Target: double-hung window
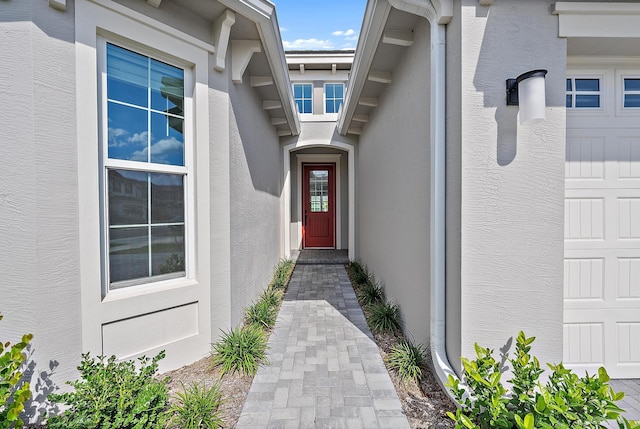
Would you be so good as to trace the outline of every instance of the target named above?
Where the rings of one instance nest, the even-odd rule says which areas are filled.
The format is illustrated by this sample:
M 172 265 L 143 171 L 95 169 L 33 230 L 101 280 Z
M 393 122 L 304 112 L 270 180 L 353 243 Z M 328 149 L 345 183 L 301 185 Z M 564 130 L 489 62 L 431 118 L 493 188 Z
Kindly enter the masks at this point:
M 297 106 L 299 113 L 304 114 L 309 114 L 313 113 L 313 102 L 312 97 L 313 89 L 313 85 L 309 83 L 305 83 L 301 84 L 293 84 L 294 96 L 294 100 Z
M 106 278 L 110 289 L 185 276 L 185 249 L 186 189 L 188 169 L 185 152 L 185 118 L 184 104 L 185 70 L 176 66 L 107 42 L 105 76 L 106 92 L 103 96 L 103 126 L 107 128 L 103 146 L 104 216 Z
M 343 104 L 344 98 L 344 85 L 341 83 L 326 83 L 325 86 L 325 113 L 338 113 L 341 105 Z

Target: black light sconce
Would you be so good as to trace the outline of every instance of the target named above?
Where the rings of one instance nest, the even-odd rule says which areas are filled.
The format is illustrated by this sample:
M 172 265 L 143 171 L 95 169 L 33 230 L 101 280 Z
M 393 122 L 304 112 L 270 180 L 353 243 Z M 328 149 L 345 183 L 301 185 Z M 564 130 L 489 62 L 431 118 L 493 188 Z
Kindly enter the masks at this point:
M 519 106 L 519 112 L 520 124 L 523 125 L 538 122 L 545 119 L 545 109 L 546 105 L 545 98 L 545 77 L 548 71 L 543 69 L 526 72 L 514 79 L 507 79 L 506 84 L 507 105 L 512 105 Z

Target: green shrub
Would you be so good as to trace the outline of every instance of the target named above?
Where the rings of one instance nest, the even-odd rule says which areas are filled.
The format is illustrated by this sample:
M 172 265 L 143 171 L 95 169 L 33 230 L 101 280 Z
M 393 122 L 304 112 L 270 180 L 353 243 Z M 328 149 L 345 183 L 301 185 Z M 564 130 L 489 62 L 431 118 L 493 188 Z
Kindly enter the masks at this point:
M 418 382 L 422 377 L 422 368 L 426 364 L 424 347 L 420 345 L 416 346 L 411 341 L 403 341 L 393 346 L 387 358 L 387 362 L 390 368 L 396 370 L 400 378 L 406 382 L 413 381 Z
M 252 325 L 241 328 L 236 328 L 229 332 L 223 332 L 223 336 L 218 342 L 213 345 L 211 365 L 222 367 L 222 374 L 240 372 L 246 375 L 253 375 L 256 373 L 260 363 L 266 360 L 267 339 L 263 330 L 255 325 Z
M 74 388 L 74 392 L 48 395 L 51 402 L 66 404 L 69 408 L 60 415 L 51 417 L 47 421 L 48 429 L 161 429 L 167 420 L 168 393 L 165 381 L 156 380 L 154 376 L 158 367 L 158 361 L 166 356 L 163 351 L 151 359 L 145 357 L 139 358 L 138 369 L 132 360 L 117 362 L 114 355 L 105 361 L 105 357 L 91 358 L 89 354 L 83 354 L 79 368 L 81 379 L 67 383 Z
M 274 289 L 284 289 L 286 286 L 289 279 L 291 273 L 294 267 L 294 262 L 289 259 L 281 259 L 276 266 L 274 275 L 270 287 Z
M 271 329 L 275 324 L 278 312 L 278 308 L 274 306 L 269 302 L 265 300 L 260 300 L 247 308 L 245 312 L 245 323 L 248 325 L 256 325 L 262 328 Z
M 29 399 L 31 395 L 29 382 L 21 381 L 23 373 L 19 371 L 26 359 L 26 355 L 23 351 L 32 339 L 32 334 L 26 334 L 22 336 L 21 341 L 12 346 L 9 342 L 4 342 L 0 341 L 0 429 L 6 429 L 12 426 L 21 427 L 24 423 L 19 417 L 20 413 L 24 410 L 24 402 Z M 0 313 L 0 321 L 3 317 Z
M 223 427 L 224 423 L 219 408 L 222 403 L 222 392 L 219 384 L 215 383 L 208 388 L 204 385 L 194 383 L 187 387 L 182 384 L 183 391 L 176 394 L 175 398 L 176 402 L 171 408 L 172 417 L 170 422 L 181 429 L 215 429 Z
M 616 420 L 620 428 L 640 428 L 640 423 L 630 422 L 620 415 L 623 411 L 614 403 L 624 397 L 624 393 L 615 393 L 608 384 L 609 378 L 604 368 L 600 368 L 597 376 L 589 376 L 579 377 L 561 364 L 555 365 L 548 365 L 552 372 L 546 384 L 542 385 L 538 380 L 543 371 L 537 358 L 531 356 L 530 351 L 535 337 L 527 338 L 521 330 L 516 339 L 516 357 L 508 359 L 513 368 L 513 378 L 509 381 L 513 392 L 509 394 L 501 382 L 502 375 L 500 362 L 494 359 L 492 350 L 475 345 L 477 358 L 471 361 L 462 357 L 463 371 L 463 381 L 466 385 L 467 389 L 454 377 L 449 376 L 448 386 L 461 406 L 455 413 L 447 412 L 448 416 L 456 422 L 456 428 L 478 429 L 493 428 L 544 429 L 601 428 L 606 421 Z
M 283 295 L 282 291 L 273 289 L 266 289 L 260 296 L 259 300 L 268 303 L 269 306 L 273 307 L 278 308 L 282 299 Z
M 385 298 L 384 292 L 382 286 L 378 283 L 371 282 L 367 282 L 360 286 L 358 293 L 358 297 L 363 305 L 371 305 L 381 303 L 383 303 Z
M 394 332 L 401 329 L 400 312 L 398 305 L 393 303 L 379 303 L 371 305 L 367 308 L 368 312 L 368 322 L 372 331 L 377 332 Z
M 351 260 L 349 265 L 352 270 L 352 274 L 354 283 L 358 287 L 365 284 L 369 282 L 370 278 L 370 274 L 366 266 L 361 264 L 361 262 L 356 260 Z

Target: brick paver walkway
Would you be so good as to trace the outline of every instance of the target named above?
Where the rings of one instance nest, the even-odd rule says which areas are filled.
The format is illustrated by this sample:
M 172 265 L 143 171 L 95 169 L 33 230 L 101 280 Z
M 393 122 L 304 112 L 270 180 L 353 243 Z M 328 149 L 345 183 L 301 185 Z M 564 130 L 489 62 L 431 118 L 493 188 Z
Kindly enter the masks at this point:
M 640 379 L 616 379 L 609 382 L 612 387 L 616 392 L 622 391 L 625 392 L 625 397 L 616 404 L 626 411 L 625 417 L 630 420 L 640 420 Z
M 368 327 L 343 265 L 325 265 L 298 265 L 295 269 L 282 305 L 277 323 L 269 341 L 268 365 L 261 367 L 255 377 L 236 429 L 264 428 L 409 428 L 399 400 Z

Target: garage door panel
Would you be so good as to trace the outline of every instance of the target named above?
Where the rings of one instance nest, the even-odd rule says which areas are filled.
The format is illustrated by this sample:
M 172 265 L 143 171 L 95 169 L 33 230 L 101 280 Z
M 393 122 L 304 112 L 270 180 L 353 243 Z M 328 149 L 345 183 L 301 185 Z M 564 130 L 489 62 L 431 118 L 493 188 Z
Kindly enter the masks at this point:
M 567 138 L 566 161 L 565 178 L 568 180 L 581 180 L 600 181 L 604 180 L 605 141 L 605 137 L 582 137 L 576 136 Z
M 633 137 L 621 137 L 618 142 L 617 174 L 620 179 L 628 179 L 640 181 L 640 137 L 631 136 Z
M 571 323 L 564 325 L 564 352 L 563 361 L 568 364 L 587 364 L 602 365 L 604 361 L 603 351 L 604 337 L 604 325 L 601 323 Z
M 640 322 L 620 322 L 616 324 L 618 345 L 617 351 L 618 353 L 617 359 L 620 364 L 633 365 L 640 365 Z
M 604 295 L 604 258 L 573 258 L 569 259 L 565 259 L 564 276 L 564 299 L 570 299 L 590 300 L 595 299 L 601 300 Z
M 567 132 L 565 178 L 564 342 L 564 360 L 572 369 L 594 371 L 603 364 L 613 377 L 640 377 L 640 111 L 618 108 L 614 104 L 618 98 L 611 95 L 621 90 L 612 79 L 604 79 L 602 86 L 604 104 L 601 112 L 567 108 Z M 605 74 L 601 69 L 600 74 L 615 76 L 615 67 L 611 67 Z
M 640 299 L 640 256 L 631 258 L 621 257 L 617 259 L 617 297 L 620 299 Z
M 617 200 L 618 224 L 618 238 L 622 240 L 640 240 L 640 197 L 619 197 Z
M 585 240 L 604 239 L 604 198 L 583 198 L 575 197 L 575 198 L 565 198 L 565 238 L 575 240 Z

